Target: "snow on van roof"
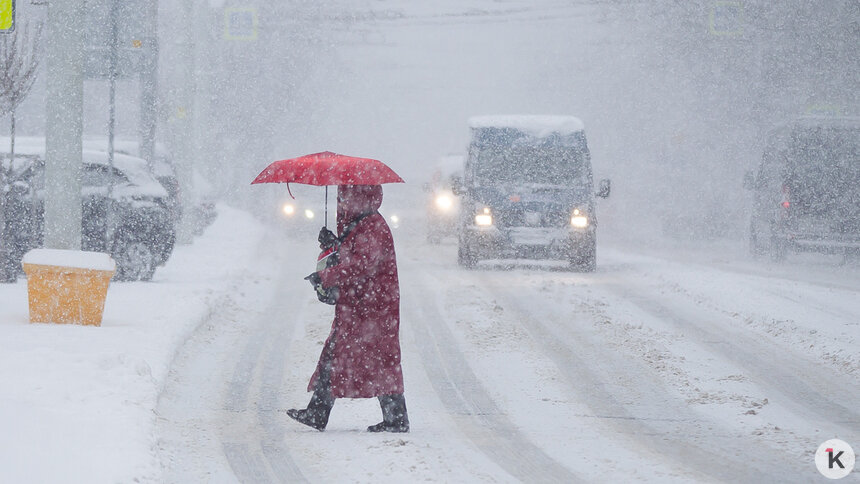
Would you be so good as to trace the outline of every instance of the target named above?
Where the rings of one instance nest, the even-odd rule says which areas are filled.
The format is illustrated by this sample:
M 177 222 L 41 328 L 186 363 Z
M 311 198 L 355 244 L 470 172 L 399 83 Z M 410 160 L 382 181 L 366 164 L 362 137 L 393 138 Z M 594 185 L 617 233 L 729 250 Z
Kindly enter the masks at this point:
M 584 131 L 584 123 L 578 118 L 571 116 L 549 115 L 493 115 L 491 116 L 479 116 L 471 117 L 468 122 L 470 128 L 513 128 L 537 137 L 545 137 L 555 133 L 564 135 Z

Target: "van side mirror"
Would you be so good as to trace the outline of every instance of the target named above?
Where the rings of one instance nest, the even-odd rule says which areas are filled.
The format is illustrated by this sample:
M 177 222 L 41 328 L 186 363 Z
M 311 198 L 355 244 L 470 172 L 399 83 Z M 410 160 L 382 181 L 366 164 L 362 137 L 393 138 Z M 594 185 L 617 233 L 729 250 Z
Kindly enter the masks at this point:
M 752 171 L 746 171 L 743 178 L 743 188 L 747 190 L 751 190 L 755 188 L 755 177 Z
M 454 194 L 458 196 L 462 196 L 466 194 L 466 189 L 464 185 L 462 177 L 458 176 L 451 176 L 451 189 Z
M 610 194 L 611 190 L 611 183 L 609 179 L 601 179 L 599 182 L 597 191 L 596 196 L 602 198 L 608 198 Z

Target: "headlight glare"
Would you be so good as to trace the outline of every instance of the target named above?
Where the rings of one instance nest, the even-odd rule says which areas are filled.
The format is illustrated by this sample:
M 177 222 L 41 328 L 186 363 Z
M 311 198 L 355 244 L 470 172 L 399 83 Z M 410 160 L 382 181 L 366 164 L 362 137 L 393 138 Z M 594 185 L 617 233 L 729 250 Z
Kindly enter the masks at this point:
M 449 211 L 453 206 L 453 200 L 449 195 L 445 194 L 440 194 L 442 195 L 437 196 L 435 200 L 435 204 L 437 208 L 443 211 Z
M 476 214 L 475 221 L 476 225 L 483 226 L 489 226 L 493 224 L 493 218 L 489 207 L 484 207 L 480 213 Z
M 578 228 L 585 228 L 589 225 L 589 221 L 587 217 L 583 215 L 574 215 L 571 219 L 571 226 Z

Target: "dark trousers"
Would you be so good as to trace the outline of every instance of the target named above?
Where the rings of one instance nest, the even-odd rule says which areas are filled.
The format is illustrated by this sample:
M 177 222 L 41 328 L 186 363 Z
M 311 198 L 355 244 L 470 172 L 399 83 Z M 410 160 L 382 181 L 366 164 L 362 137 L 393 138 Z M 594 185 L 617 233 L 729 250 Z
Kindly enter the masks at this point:
M 314 420 L 318 421 L 324 426 L 327 424 L 335 399 L 332 395 L 331 388 L 331 373 L 334 345 L 334 337 L 325 349 L 318 364 L 318 377 L 315 383 L 313 393 L 307 409 L 313 416 Z

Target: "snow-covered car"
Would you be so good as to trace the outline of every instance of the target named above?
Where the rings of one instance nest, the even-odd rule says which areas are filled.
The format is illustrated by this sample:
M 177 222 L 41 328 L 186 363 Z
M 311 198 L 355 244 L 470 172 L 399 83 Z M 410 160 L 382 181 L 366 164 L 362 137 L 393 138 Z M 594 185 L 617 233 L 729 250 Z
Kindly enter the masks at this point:
M 164 264 L 172 252 L 175 240 L 175 230 L 169 207 L 169 195 L 162 185 L 150 174 L 145 160 L 118 153 L 114 154 L 113 167 L 109 165 L 108 154 L 101 151 L 83 150 L 81 199 L 82 207 L 82 250 L 110 253 L 117 263 L 116 280 L 150 280 L 157 266 Z M 3 235 L 9 243 L 1 264 L 8 279 L 20 270 L 21 257 L 30 249 L 42 246 L 44 234 L 44 202 L 46 195 L 44 173 L 44 151 L 36 148 L 16 155 L 7 172 L 10 186 L 14 187 L 7 196 L 6 227 Z
M 430 181 L 423 185 L 426 196 L 426 226 L 427 240 L 431 243 L 438 243 L 443 237 L 454 236 L 457 232 L 457 225 L 459 218 L 459 197 L 454 194 L 454 187 L 462 183 L 462 175 L 464 156 L 460 155 L 451 155 L 441 158 L 435 169 L 433 170 Z
M 174 223 L 178 223 L 182 216 L 182 193 L 176 172 L 174 160 L 168 149 L 161 143 L 156 143 L 154 149 L 154 155 L 149 164 L 149 171 L 162 185 L 168 193 L 167 204 Z M 138 141 L 118 137 L 114 142 L 114 152 L 140 158 L 140 145 Z M 83 139 L 83 148 L 88 150 L 101 151 L 108 151 L 108 137 L 87 135 Z
M 571 116 L 481 116 L 470 118 L 471 140 L 464 170 L 463 185 L 457 189 L 461 198 L 461 213 L 458 234 L 458 261 L 461 266 L 472 267 L 481 259 L 524 258 L 528 259 L 561 258 L 567 260 L 573 269 L 592 272 L 596 266 L 596 233 L 597 223 L 595 197 L 608 197 L 610 190 L 610 180 L 602 180 L 596 194 L 593 183 L 591 162 L 583 124 L 579 119 Z
M 781 125 L 769 132 L 760 164 L 756 172 L 748 172 L 743 184 L 754 192 L 750 226 L 750 248 L 754 255 L 769 254 L 775 260 L 784 259 L 788 251 L 805 252 L 840 253 L 848 255 L 860 254 L 860 117 L 826 117 L 804 116 Z

